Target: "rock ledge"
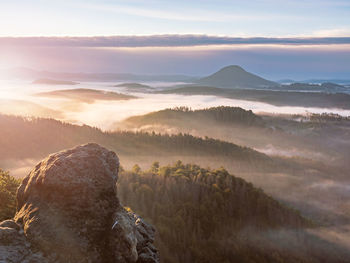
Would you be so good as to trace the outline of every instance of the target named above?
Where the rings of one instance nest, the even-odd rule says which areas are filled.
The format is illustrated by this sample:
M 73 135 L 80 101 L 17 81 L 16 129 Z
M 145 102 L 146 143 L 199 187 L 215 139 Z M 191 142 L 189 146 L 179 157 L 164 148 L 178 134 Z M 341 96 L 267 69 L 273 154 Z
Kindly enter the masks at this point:
M 92 262 L 97 263 L 122 262 L 159 262 L 158 250 L 153 246 L 155 229 L 133 213 L 126 211 L 120 204 L 116 194 L 116 183 L 118 178 L 119 160 L 116 154 L 96 144 L 91 143 L 50 155 L 39 163 L 22 182 L 17 192 L 17 212 L 13 220 L 7 220 L 0 223 L 0 263 L 5 262 Z

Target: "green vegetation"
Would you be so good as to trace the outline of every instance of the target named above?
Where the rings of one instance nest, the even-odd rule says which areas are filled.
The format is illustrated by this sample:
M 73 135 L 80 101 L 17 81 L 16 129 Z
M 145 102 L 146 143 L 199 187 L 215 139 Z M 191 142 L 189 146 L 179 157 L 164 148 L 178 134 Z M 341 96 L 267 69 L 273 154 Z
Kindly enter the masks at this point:
M 229 174 L 224 168 L 213 170 L 209 168 L 205 169 L 193 164 L 184 164 L 179 160 L 173 165 L 159 166 L 159 162 L 154 162 L 148 171 L 142 171 L 136 164 L 132 171 L 122 171 L 118 180 L 118 195 L 122 203 L 132 209 L 154 225 L 158 231 L 157 246 L 161 251 L 162 262 L 293 262 L 293 261 L 277 261 L 284 256 L 276 250 L 279 244 L 275 244 L 274 253 L 245 245 L 243 241 L 238 238 L 241 230 L 249 228 L 257 236 L 263 231 L 282 228 L 297 229 L 310 226 L 310 222 L 300 216 L 298 212 L 286 207 L 242 179 Z
M 16 209 L 16 191 L 20 183 L 20 180 L 16 179 L 13 177 L 9 175 L 9 173 L 4 171 L 0 169 L 0 222 L 6 219 L 12 218 L 14 216 Z

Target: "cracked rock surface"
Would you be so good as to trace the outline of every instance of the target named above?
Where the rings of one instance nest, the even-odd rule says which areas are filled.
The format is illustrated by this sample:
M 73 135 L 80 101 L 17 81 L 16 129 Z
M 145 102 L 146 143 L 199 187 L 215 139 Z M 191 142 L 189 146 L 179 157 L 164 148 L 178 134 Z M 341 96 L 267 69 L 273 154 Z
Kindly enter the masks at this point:
M 115 153 L 95 144 L 87 144 L 53 154 L 40 162 L 23 181 L 17 192 L 17 211 L 13 220 L 7 220 L 0 223 L 0 263 L 9 262 L 102 262 L 126 262 L 159 262 L 158 250 L 153 246 L 155 229 L 135 214 L 125 210 L 120 204 L 116 194 L 116 184 L 118 177 L 119 160 Z

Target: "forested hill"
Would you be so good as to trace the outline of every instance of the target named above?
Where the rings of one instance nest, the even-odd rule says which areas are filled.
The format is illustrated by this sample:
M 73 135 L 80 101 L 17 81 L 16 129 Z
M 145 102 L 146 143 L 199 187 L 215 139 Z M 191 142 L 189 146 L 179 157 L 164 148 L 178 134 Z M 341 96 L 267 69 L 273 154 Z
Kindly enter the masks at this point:
M 194 122 L 211 122 L 216 124 L 231 125 L 258 126 L 264 126 L 264 120 L 259 116 L 254 114 L 251 110 L 248 111 L 238 107 L 219 106 L 221 107 L 214 107 L 205 109 L 197 110 L 192 110 L 186 107 L 179 107 L 171 109 L 167 109 L 155 112 L 140 116 L 134 116 L 129 118 L 124 121 L 125 124 L 137 125 L 158 124 L 166 124 L 174 126 L 191 124 Z
M 344 262 L 344 252 L 322 240 L 303 231 L 303 227 L 311 227 L 312 223 L 300 216 L 296 210 L 286 207 L 242 179 L 229 174 L 226 170 L 222 168 L 215 170 L 205 169 L 193 164 L 186 164 L 178 161 L 174 164 L 160 167 L 158 162 L 154 163 L 148 171 L 142 171 L 136 164 L 132 171 L 122 171 L 118 180 L 118 195 L 122 203 L 141 215 L 152 223 L 156 227 L 158 235 L 156 239 L 156 244 L 160 251 L 162 262 L 166 263 L 179 262 L 187 263 L 226 262 L 257 262 L 262 263 L 283 262 L 287 263 L 302 262 Z M 289 234 L 283 234 L 285 230 Z
M 85 125 L 81 126 L 65 123 L 52 119 L 15 117 L 15 116 L 0 115 L 0 159 L 35 158 L 41 158 L 52 152 L 54 152 L 80 144 L 91 142 L 96 142 L 115 151 L 119 154 L 125 156 L 180 156 L 194 155 L 197 156 L 206 156 L 227 157 L 233 160 L 252 161 L 256 163 L 270 161 L 271 159 L 267 156 L 251 149 L 226 142 L 209 138 L 201 138 L 186 134 L 168 135 L 162 135 L 154 133 L 130 132 L 125 132 L 121 131 L 110 133 Z
M 296 106 L 330 108 L 350 109 L 350 94 L 342 93 L 330 93 L 306 91 L 305 92 L 295 91 L 270 90 L 254 89 L 232 89 L 218 88 L 210 86 L 195 86 L 184 86 L 167 90 L 159 91 L 156 93 L 169 94 L 198 95 L 208 95 L 229 98 L 263 102 L 278 106 Z

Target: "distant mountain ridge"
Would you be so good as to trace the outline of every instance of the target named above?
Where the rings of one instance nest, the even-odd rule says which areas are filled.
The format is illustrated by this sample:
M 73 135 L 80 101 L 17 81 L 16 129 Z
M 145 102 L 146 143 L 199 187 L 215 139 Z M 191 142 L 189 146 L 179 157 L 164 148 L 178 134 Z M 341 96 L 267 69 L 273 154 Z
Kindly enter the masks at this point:
M 203 85 L 213 86 L 217 87 L 226 88 L 239 88 L 252 87 L 256 88 L 276 86 L 279 84 L 265 79 L 246 71 L 241 67 L 237 65 L 231 65 L 221 69 L 213 74 L 209 76 L 199 79 L 196 83 Z
M 88 103 L 92 103 L 96 100 L 127 100 L 136 98 L 135 96 L 118 93 L 110 91 L 99 90 L 79 88 L 78 89 L 74 89 L 56 90 L 53 91 L 36 93 L 35 95 L 38 96 L 45 97 L 49 97 L 66 98 L 75 100 Z
M 13 78 L 34 80 L 44 78 L 59 80 L 70 81 L 125 81 L 129 82 L 150 81 L 178 82 L 193 83 L 204 85 L 222 87 L 230 87 L 234 84 L 249 84 L 248 87 L 251 87 L 251 83 L 255 87 L 262 87 L 279 86 L 279 84 L 302 83 L 319 83 L 330 82 L 346 86 L 350 85 L 350 79 L 321 79 L 311 78 L 307 80 L 282 79 L 274 81 L 267 80 L 249 72 L 248 72 L 238 65 L 229 65 L 210 75 L 202 78 L 197 76 L 180 74 L 143 74 L 104 72 L 58 72 L 43 70 L 36 70 L 24 67 L 20 67 L 0 70 L 0 77 L 4 76 L 9 79 Z M 224 77 L 224 75 L 229 75 L 232 79 L 225 83 L 216 82 L 217 76 Z M 217 85 L 203 82 L 210 82 L 215 80 Z M 241 83 L 240 83 L 241 79 L 244 75 L 247 78 Z
M 234 88 L 231 89 L 227 88 L 220 88 L 209 86 L 183 85 L 183 86 L 167 90 L 163 90 L 156 93 L 165 94 L 199 95 L 208 95 L 234 99 L 263 102 L 277 106 L 292 106 L 315 107 L 346 109 L 350 109 L 350 94 L 342 93 L 331 93 L 307 91 L 303 92 L 297 91 L 283 91 L 281 86 L 279 89 L 272 89 Z
M 126 82 L 128 83 L 123 83 L 115 85 L 112 87 L 121 88 L 125 88 L 129 91 L 134 92 L 145 92 L 154 90 L 154 88 L 148 85 L 143 84 L 134 82 Z
M 41 78 L 32 82 L 32 84 L 39 84 L 56 85 L 75 85 L 79 84 L 79 83 L 71 81 L 59 80 L 49 79 L 45 78 Z
M 277 82 L 281 84 L 300 83 L 304 83 L 308 84 L 312 83 L 315 84 L 328 83 L 332 83 L 344 86 L 349 85 L 350 85 L 350 79 L 309 79 L 303 80 L 285 79 L 281 79 L 276 81 Z
M 144 74 L 122 73 L 115 73 L 111 72 L 107 73 L 90 72 L 56 72 L 35 70 L 28 68 L 19 67 L 6 70 L 0 70 L 0 75 L 7 76 L 7 78 L 16 78 L 20 79 L 33 80 L 42 78 L 69 81 L 153 81 L 176 82 L 191 82 L 197 79 L 195 77 L 178 74 L 164 74 L 152 75 Z
M 118 84 L 113 87 L 120 87 L 135 88 L 144 88 L 151 89 L 153 88 L 148 85 L 141 84 L 139 83 L 120 83 L 122 84 Z

